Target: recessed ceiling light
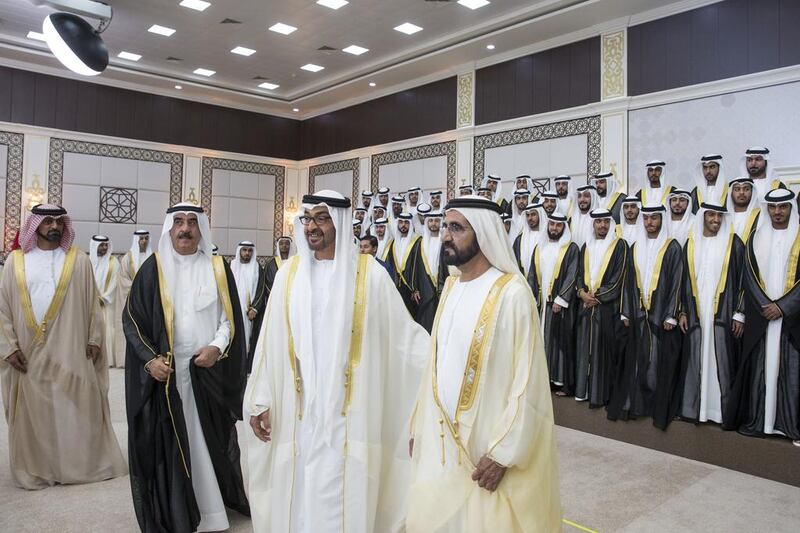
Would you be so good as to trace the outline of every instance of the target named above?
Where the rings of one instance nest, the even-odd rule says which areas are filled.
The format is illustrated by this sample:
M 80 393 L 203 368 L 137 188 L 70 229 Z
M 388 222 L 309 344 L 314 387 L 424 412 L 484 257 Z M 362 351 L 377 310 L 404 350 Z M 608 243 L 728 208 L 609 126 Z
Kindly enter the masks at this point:
M 324 67 L 314 64 L 309 63 L 299 68 L 311 72 L 318 72 L 324 69 Z
M 489 50 L 493 50 L 495 49 L 495 45 L 491 44 L 489 44 L 485 47 Z
M 37 32 L 33 31 L 29 31 L 27 35 L 28 40 L 29 39 L 41 41 L 46 41 L 44 34 Z
M 157 34 L 164 36 L 170 36 L 174 34 L 176 30 L 174 29 L 154 24 L 148 30 L 149 32 Z
M 423 28 L 411 23 L 407 22 L 394 28 L 394 30 L 404 33 L 408 35 L 411 35 L 418 32 L 422 30 Z
M 277 23 L 267 29 L 271 31 L 283 34 L 284 35 L 288 35 L 292 33 L 297 30 L 297 28 L 283 23 Z
M 374 82 L 369 82 L 369 86 L 372 87 L 376 87 L 376 83 Z
M 458 0 L 457 3 L 470 9 L 473 10 L 483 7 L 491 3 L 487 0 Z
M 123 51 L 118 54 L 119 58 L 132 61 L 137 61 L 143 57 L 139 54 L 132 53 L 124 51 Z
M 336 10 L 350 3 L 346 0 L 317 0 L 317 4 Z
M 292 111 L 294 112 L 298 112 L 300 111 L 299 108 L 293 108 Z
M 272 90 L 276 89 L 280 87 L 280 85 L 268 82 L 264 82 L 260 84 L 257 86 L 268 90 Z
M 179 5 L 188 8 L 199 11 L 203 11 L 208 8 L 211 4 L 209 2 L 202 0 L 182 0 Z
M 355 45 L 350 45 L 342 50 L 342 51 L 356 56 L 360 55 L 369 51 L 369 49 L 365 48 Z
M 215 71 L 203 68 L 198 68 L 194 70 L 194 74 L 200 75 L 208 77 L 212 76 L 217 72 Z
M 181 90 L 182 88 L 182 86 L 180 85 L 175 85 L 174 88 L 178 90 Z
M 255 50 L 240 46 L 238 46 L 231 50 L 231 54 L 232 53 L 244 56 L 250 56 L 252 55 L 257 51 Z

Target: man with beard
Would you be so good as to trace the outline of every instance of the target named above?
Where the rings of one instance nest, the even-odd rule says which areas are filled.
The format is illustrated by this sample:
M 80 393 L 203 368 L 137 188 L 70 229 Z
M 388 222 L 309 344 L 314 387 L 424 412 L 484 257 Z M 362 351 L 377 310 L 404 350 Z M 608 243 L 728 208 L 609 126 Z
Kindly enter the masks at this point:
M 366 219 L 367 213 L 367 208 L 362 207 L 358 207 L 354 209 L 354 218 L 357 219 L 363 223 Z
M 591 185 L 584 185 L 577 188 L 576 192 L 578 211 L 572 218 L 571 225 L 572 239 L 580 249 L 593 231 L 593 220 L 590 213 L 597 208 L 598 201 L 595 187 Z
M 757 202 L 762 202 L 766 194 L 771 190 L 777 188 L 786 188 L 786 186 L 775 177 L 774 169 L 768 165 L 771 158 L 769 149 L 764 147 L 752 147 L 747 149 L 741 160 L 742 170 L 742 175 L 749 176 L 753 181 L 755 194 L 754 195 Z
M 433 282 L 437 292 L 435 309 L 438 304 L 438 296 L 448 275 L 448 271 L 445 264 L 440 260 L 441 250 L 441 226 L 443 215 L 441 212 L 433 212 L 425 216 L 425 222 L 422 233 L 424 262 L 427 271 Z
M 572 241 L 566 215 L 557 211 L 547 217 L 547 238 L 543 238 L 535 248 L 533 254 L 533 265 L 527 278 L 537 302 L 551 383 L 558 388 L 557 396 L 566 396 L 574 394 L 575 378 L 575 311 L 574 307 L 576 280 L 578 270 L 579 250 L 576 244 Z
M 625 194 L 618 190 L 618 184 L 613 172 L 604 172 L 593 176 L 588 183 L 596 188 L 598 199 L 598 208 L 602 208 L 611 211 L 615 223 L 620 224 L 620 216 L 621 204 L 625 197 Z
M 11 476 L 15 485 L 28 490 L 37 490 L 57 484 L 72 484 L 96 482 L 124 475 L 127 468 L 112 428 L 107 397 L 108 385 L 108 363 L 100 348 L 102 340 L 102 315 L 90 258 L 73 245 L 75 235 L 70 218 L 61 206 L 40 204 L 33 207 L 19 234 L 20 248 L 10 253 L 0 280 L 0 376 L 8 433 L 8 441 Z
M 504 213 L 510 214 L 511 205 L 507 199 L 502 196 L 502 185 L 500 176 L 493 174 L 489 174 L 484 179 L 481 185 L 482 188 L 487 188 L 492 193 L 490 198 L 500 206 Z
M 436 190 L 429 193 L 429 202 L 432 208 L 432 212 L 440 212 L 441 210 L 442 190 Z
M 418 205 L 420 198 L 420 194 L 422 190 L 420 187 L 416 186 L 411 188 L 407 192 L 407 211 L 411 213 L 412 215 L 416 215 Z
M 778 188 L 766 194 L 764 204 L 765 217 L 747 243 L 744 273 L 745 305 L 746 321 L 742 351 L 742 363 L 737 374 L 736 393 L 733 403 L 737 406 L 736 422 L 740 423 L 739 432 L 748 435 L 760 436 L 772 434 L 784 435 L 800 447 L 800 376 L 798 369 L 800 353 L 800 271 L 798 260 L 800 245 L 799 221 L 794 192 Z
M 264 267 L 259 269 L 258 288 L 251 304 L 251 309 L 254 313 L 248 312 L 248 316 L 253 315 L 252 330 L 249 346 L 247 368 L 249 373 L 252 366 L 253 357 L 260 333 L 263 318 L 278 271 L 296 253 L 292 238 L 288 236 L 282 236 L 275 241 L 274 256 L 267 259 Z
M 666 184 L 665 162 L 660 160 L 655 160 L 646 163 L 646 174 L 647 180 L 643 187 L 637 192 L 637 196 L 641 199 L 643 205 L 654 204 L 660 204 L 665 205 L 669 195 L 674 188 Z
M 231 262 L 230 266 L 236 285 L 237 292 L 244 329 L 245 348 L 249 353 L 253 331 L 253 322 L 257 315 L 257 310 L 254 306 L 259 287 L 259 280 L 263 275 L 256 258 L 257 254 L 255 244 L 250 241 L 241 241 L 237 247 L 235 257 Z
M 572 218 L 575 198 L 573 198 L 571 177 L 567 175 L 559 175 L 554 179 L 555 191 L 558 196 L 558 210 L 566 215 L 568 219 Z
M 249 495 L 254 504 L 253 526 L 254 532 L 329 532 L 368 533 L 374 531 L 397 531 L 403 524 L 410 463 L 398 450 L 403 449 L 420 376 L 430 350 L 430 337 L 411 319 L 383 269 L 370 256 L 358 254 L 350 242 L 351 201 L 331 190 L 302 197 L 302 210 L 294 225 L 300 252 L 280 271 L 272 290 L 275 304 L 269 306 L 244 401 L 252 432 L 248 432 Z
M 632 245 L 635 241 L 636 236 L 640 222 L 640 212 L 641 200 L 635 196 L 627 196 L 622 203 L 622 225 L 621 236 L 626 242 L 628 246 Z
M 391 212 L 392 211 L 390 218 L 393 220 L 396 220 L 400 214 L 404 212 L 405 198 L 399 195 L 392 196 Z
M 512 248 L 521 271 L 527 277 L 529 275 L 532 263 L 534 249 L 541 240 L 546 231 L 545 227 L 547 218 L 540 202 L 536 202 L 528 205 L 525 211 L 526 223 L 521 233 L 515 240 Z
M 118 286 L 120 265 L 118 260 L 113 255 L 112 241 L 105 235 L 93 235 L 90 241 L 90 248 L 89 255 L 93 268 L 103 319 L 103 337 L 102 350 L 110 366 L 124 366 L 124 362 L 118 365 L 117 360 L 123 357 L 115 353 L 116 343 L 116 317 L 122 312 L 118 296 Z
M 642 221 L 631 249 L 633 267 L 630 271 L 634 279 L 628 284 L 632 293 L 625 300 L 630 303 L 623 307 L 623 317 L 629 319 L 634 331 L 635 355 L 626 361 L 615 395 L 619 395 L 609 407 L 609 418 L 614 419 L 629 416 L 652 416 L 656 427 L 665 429 L 678 410 L 675 394 L 679 379 L 681 338 L 677 323 L 680 307 L 680 289 L 683 272 L 682 249 L 670 235 L 670 219 L 663 204 L 641 206 Z
M 724 176 L 722 165 L 723 156 L 715 153 L 701 157 L 699 164 L 697 184 L 691 192 L 692 209 L 692 213 L 696 214 L 703 202 L 724 206 L 728 193 L 728 184 Z
M 734 418 L 727 412 L 737 365 L 741 338 L 744 328 L 744 306 L 741 280 L 744 263 L 744 246 L 740 238 L 731 231 L 729 217 L 722 205 L 703 203 L 696 216 L 684 250 L 684 281 L 682 285 L 682 309 L 679 319 L 680 328 L 684 335 L 684 368 L 679 386 L 681 400 L 678 413 L 684 419 L 696 422 L 712 421 L 718 423 Z
M 374 193 L 371 191 L 365 190 L 361 192 L 362 207 L 369 211 L 372 206 L 374 197 Z
M 235 422 L 242 419 L 242 402 L 246 373 L 244 328 L 233 273 L 220 256 L 212 257 L 208 217 L 201 208 L 189 203 L 180 203 L 167 210 L 157 253 L 145 262 L 134 280 L 123 317 L 123 323 L 128 344 L 126 364 L 126 402 L 128 426 L 130 476 L 134 509 L 142 531 L 219 531 L 229 528 L 226 506 L 249 517 L 249 505 L 244 490 Z
M 457 269 L 456 274 L 448 278 L 435 323 L 433 356 L 429 361 L 411 424 L 412 481 L 405 529 L 410 533 L 457 533 L 487 531 L 510 532 L 559 531 L 561 523 L 552 405 L 547 384 L 545 358 L 533 298 L 504 239 L 504 231 L 498 215 L 503 211 L 495 203 L 475 196 L 456 199 L 447 204 L 443 234 L 443 260 Z
M 352 225 L 352 229 L 353 239 L 354 244 L 358 245 L 362 234 L 362 223 L 360 219 L 355 218 L 351 221 Z
M 466 196 L 473 195 L 473 186 L 466 184 L 468 185 L 461 185 L 459 188 L 459 196 Z
M 432 212 L 432 208 L 430 204 L 422 202 L 417 205 L 416 214 L 413 219 L 413 222 L 415 231 L 418 235 L 422 235 L 423 233 L 425 222 L 425 217 Z
M 533 181 L 529 175 L 520 175 L 515 178 L 515 190 L 524 189 L 532 190 Z
M 513 197 L 514 203 L 512 207 L 512 226 L 511 231 L 514 239 L 519 235 L 525 225 L 525 211 L 527 206 L 530 202 L 530 192 L 527 188 L 515 190 Z
M 575 400 L 588 401 L 591 408 L 608 405 L 618 369 L 624 358 L 629 322 L 621 320 L 620 315 L 624 294 L 624 283 L 629 265 L 629 250 L 624 240 L 617 236 L 611 212 L 605 209 L 596 209 L 591 212 L 593 229 L 581 251 L 577 281 L 577 295 L 580 300 L 577 312 L 576 349 L 577 358 Z
M 542 204 L 544 210 L 548 216 L 552 215 L 556 211 L 558 204 L 558 194 L 554 191 L 550 190 L 542 193 L 539 198 Z
M 753 180 L 749 177 L 738 177 L 730 180 L 729 185 L 729 193 L 727 201 L 727 211 L 731 214 L 733 231 L 746 243 L 749 239 L 758 222 L 761 210 L 758 206 L 758 201 L 753 195 Z
M 134 278 L 139 269 L 144 262 L 153 252 L 151 247 L 150 234 L 148 230 L 135 230 L 130 249 L 120 261 L 119 290 L 119 311 L 115 317 L 115 352 L 116 359 L 113 363 L 109 361 L 112 366 L 124 367 L 126 345 L 126 341 L 121 319 L 123 310 Z
M 670 225 L 671 231 L 671 235 L 678 243 L 682 247 L 686 242 L 688 235 L 693 223 L 694 216 L 689 209 L 691 198 L 691 194 L 685 190 L 674 188 L 668 196 L 668 203 L 670 211 L 671 220 Z
M 491 189 L 487 187 L 479 187 L 478 190 L 477 195 L 490 200 L 492 199 L 493 194 Z

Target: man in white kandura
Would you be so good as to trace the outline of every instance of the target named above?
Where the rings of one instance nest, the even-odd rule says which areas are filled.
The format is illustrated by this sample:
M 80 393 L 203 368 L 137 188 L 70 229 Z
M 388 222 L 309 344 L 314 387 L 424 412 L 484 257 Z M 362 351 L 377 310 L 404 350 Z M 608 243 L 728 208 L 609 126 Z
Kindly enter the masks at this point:
M 108 361 L 112 367 L 124 367 L 126 348 L 126 342 L 121 317 L 134 278 L 143 263 L 153 253 L 150 238 L 150 231 L 141 229 L 133 232 L 131 247 L 120 261 L 118 289 L 119 312 L 115 318 L 115 343 L 114 352 L 116 361 Z
M 253 322 L 257 313 L 254 305 L 258 289 L 260 269 L 257 259 L 255 243 L 249 241 L 241 241 L 237 247 L 235 258 L 231 262 L 230 267 L 235 279 L 243 321 L 246 347 L 249 352 Z
M 0 379 L 7 423 L 10 467 L 14 484 L 29 490 L 41 489 L 58 483 L 69 484 L 94 482 L 125 475 L 126 466 L 111 424 L 107 397 L 108 385 L 108 364 L 100 348 L 102 337 L 102 314 L 89 257 L 73 245 L 75 233 L 66 210 L 57 205 L 36 205 L 24 222 L 19 237 L 21 249 L 10 253 L 0 281 Z
M 406 526 L 408 533 L 553 532 L 562 530 L 553 416 L 544 350 L 533 296 L 504 237 L 499 205 L 476 196 L 453 199 L 446 208 L 443 235 L 443 260 L 456 269 L 446 283 L 433 330 L 432 354 L 421 386 L 411 427 L 412 478 Z
M 93 235 L 90 241 L 90 248 L 89 255 L 93 270 L 103 317 L 104 332 L 102 349 L 110 366 L 124 366 L 124 363 L 118 365 L 117 360 L 124 358 L 124 353 L 116 355 L 116 319 L 121 313 L 118 297 L 118 285 L 120 265 L 117 259 L 112 256 L 113 250 L 113 244 L 107 236 L 101 235 Z
M 352 242 L 350 200 L 331 190 L 302 197 L 302 211 L 294 223 L 298 254 L 279 271 L 272 290 L 243 404 L 255 437 L 248 437 L 249 482 L 255 532 L 361 533 L 402 531 L 409 469 L 406 441 L 408 424 L 423 367 L 427 359 L 430 339 L 424 329 L 412 320 L 387 273 L 370 255 L 360 254 Z

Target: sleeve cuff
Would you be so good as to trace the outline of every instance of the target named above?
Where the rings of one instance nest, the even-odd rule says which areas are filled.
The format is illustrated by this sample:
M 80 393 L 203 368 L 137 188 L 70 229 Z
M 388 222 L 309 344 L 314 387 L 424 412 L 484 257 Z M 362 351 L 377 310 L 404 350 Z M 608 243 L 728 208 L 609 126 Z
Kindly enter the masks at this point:
M 253 409 L 250 414 L 252 416 L 258 416 L 262 414 L 270 409 L 269 407 L 260 405 L 256 405 Z
M 224 336 L 218 336 L 208 345 L 218 347 L 222 358 L 224 354 L 225 349 L 228 345 L 227 340 Z
M 743 313 L 737 312 L 733 314 L 733 320 L 739 322 L 743 324 L 745 323 L 745 316 Z
M 628 317 L 626 315 L 622 314 L 620 316 L 621 321 L 622 320 L 628 320 Z
M 556 296 L 553 302 L 564 308 L 568 308 L 570 304 L 559 296 Z
M 671 317 L 665 320 L 665 322 L 674 326 L 677 325 L 677 321 L 675 318 Z

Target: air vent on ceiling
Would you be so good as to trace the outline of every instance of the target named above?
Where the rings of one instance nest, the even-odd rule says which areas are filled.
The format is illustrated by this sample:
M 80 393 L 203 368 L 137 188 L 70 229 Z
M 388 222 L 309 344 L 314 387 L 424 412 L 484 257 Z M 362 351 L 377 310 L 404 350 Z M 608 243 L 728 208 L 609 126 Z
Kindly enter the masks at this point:
M 328 46 L 329 45 L 323 45 L 316 50 L 320 51 L 327 52 L 333 51 L 335 51 L 338 49 Z
M 226 18 L 219 23 L 221 24 L 240 24 L 243 22 L 234 19 Z
M 173 56 L 170 56 L 166 58 L 167 61 L 174 62 L 179 62 L 184 60 L 182 58 L 178 58 Z

